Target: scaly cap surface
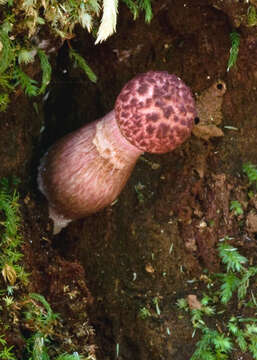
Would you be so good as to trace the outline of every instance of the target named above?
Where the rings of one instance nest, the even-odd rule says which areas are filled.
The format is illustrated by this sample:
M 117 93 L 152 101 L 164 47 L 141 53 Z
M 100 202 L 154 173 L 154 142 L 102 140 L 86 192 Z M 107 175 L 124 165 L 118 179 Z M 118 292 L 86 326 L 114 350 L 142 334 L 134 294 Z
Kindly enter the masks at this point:
M 195 103 L 190 90 L 176 75 L 172 75 L 166 72 L 156 71 L 151 71 L 143 74 L 140 74 L 131 80 L 124 86 L 116 100 L 115 107 L 115 114 L 118 125 L 123 136 L 132 144 L 143 151 L 154 153 L 165 153 L 173 150 L 186 140 L 190 136 L 196 114 Z

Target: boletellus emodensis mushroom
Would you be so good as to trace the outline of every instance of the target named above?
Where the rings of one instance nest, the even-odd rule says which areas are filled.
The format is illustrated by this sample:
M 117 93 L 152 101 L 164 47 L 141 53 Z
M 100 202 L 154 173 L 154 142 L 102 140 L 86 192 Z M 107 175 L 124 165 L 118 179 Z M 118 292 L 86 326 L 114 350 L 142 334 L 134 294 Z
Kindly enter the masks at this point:
M 181 144 L 190 136 L 196 114 L 195 104 L 190 90 L 177 76 L 158 71 L 151 71 L 135 77 L 124 86 L 116 100 L 114 109 L 102 118 L 95 121 L 65 136 L 52 146 L 42 159 L 39 168 L 38 180 L 39 188 L 49 201 L 49 215 L 54 223 L 54 233 L 56 234 L 70 222 L 96 212 L 111 204 L 117 197 L 125 185 L 139 156 L 144 152 L 157 153 L 163 153 L 170 152 Z

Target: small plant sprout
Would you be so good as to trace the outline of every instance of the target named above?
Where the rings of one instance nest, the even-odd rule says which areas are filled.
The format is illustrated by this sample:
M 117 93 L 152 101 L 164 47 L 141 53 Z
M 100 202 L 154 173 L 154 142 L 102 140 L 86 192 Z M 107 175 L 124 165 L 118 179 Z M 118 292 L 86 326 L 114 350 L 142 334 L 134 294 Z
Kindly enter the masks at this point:
M 257 16 L 256 7 L 254 5 L 250 5 L 248 8 L 247 13 L 247 20 L 248 26 L 256 26 L 257 24 Z
M 120 344 L 118 343 L 116 343 L 116 356 L 117 360 L 119 356 Z
M 134 187 L 135 190 L 137 195 L 138 202 L 141 204 L 145 201 L 145 195 L 144 197 L 143 190 L 145 189 L 145 185 L 144 185 L 140 182 L 138 182 Z
M 161 312 L 159 306 L 159 300 L 157 296 L 153 298 L 153 303 L 154 303 L 157 315 L 160 316 L 161 314 Z
M 188 311 L 189 309 L 188 303 L 186 299 L 185 298 L 181 298 L 177 300 L 176 305 L 177 305 L 179 309 L 184 309 L 182 310 Z
M 174 245 L 172 242 L 169 249 L 169 254 L 171 254 L 173 250 L 174 246 Z
M 14 298 L 10 296 L 7 296 L 3 297 L 3 299 L 7 307 L 11 306 L 11 304 L 12 306 L 14 302 Z
M 250 184 L 256 183 L 257 185 L 257 166 L 248 162 L 248 163 L 243 164 L 243 171 L 247 176 Z
M 144 307 L 139 310 L 139 314 L 138 315 L 140 319 L 144 320 L 152 316 L 151 313 L 148 308 Z
M 14 346 L 9 347 L 5 346 L 4 347 L 0 352 L 0 359 L 5 360 L 17 360 L 17 359 L 13 352 L 12 353 L 12 348 L 13 350 Z
M 242 270 L 244 264 L 248 262 L 247 258 L 241 255 L 237 250 L 238 249 L 225 242 L 221 242 L 218 246 L 219 254 L 222 261 L 226 266 L 228 274 L 230 271 L 234 272 L 238 272 Z
M 244 213 L 242 206 L 240 202 L 236 200 L 232 201 L 231 200 L 230 206 L 230 210 L 233 211 L 236 216 L 241 215 Z

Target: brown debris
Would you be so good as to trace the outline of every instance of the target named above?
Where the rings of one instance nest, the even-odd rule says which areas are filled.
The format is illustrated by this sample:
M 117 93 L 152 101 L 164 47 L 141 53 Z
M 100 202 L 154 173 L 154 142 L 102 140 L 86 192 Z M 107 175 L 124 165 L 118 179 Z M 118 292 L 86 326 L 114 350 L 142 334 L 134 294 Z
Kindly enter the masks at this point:
M 194 127 L 193 132 L 194 135 L 205 140 L 208 140 L 213 137 L 220 137 L 224 135 L 223 132 L 217 125 L 220 125 L 222 121 L 222 116 L 221 107 L 222 109 L 223 96 L 226 91 L 226 85 L 224 81 L 218 80 L 209 88 L 205 90 L 202 94 L 197 97 L 196 104 L 198 116 L 200 120 L 199 124 Z
M 192 310 L 197 309 L 197 310 L 201 310 L 202 306 L 198 299 L 196 295 L 191 294 L 187 296 L 187 301 L 190 309 Z
M 254 211 L 252 211 L 247 215 L 246 224 L 248 232 L 253 233 L 257 233 L 257 212 L 253 210 Z

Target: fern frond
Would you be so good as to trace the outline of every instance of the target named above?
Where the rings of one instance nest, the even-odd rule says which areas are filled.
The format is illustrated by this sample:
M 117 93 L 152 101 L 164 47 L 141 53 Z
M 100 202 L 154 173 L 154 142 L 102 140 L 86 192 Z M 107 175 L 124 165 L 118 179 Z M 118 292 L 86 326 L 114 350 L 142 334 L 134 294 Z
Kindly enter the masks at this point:
M 44 296 L 36 293 L 31 293 L 29 294 L 30 298 L 39 302 L 44 306 L 47 313 L 44 317 L 44 321 L 46 324 L 54 321 L 55 319 L 59 318 L 59 314 L 53 312 L 50 305 L 47 301 Z
M 117 16 L 118 10 L 118 0 L 103 0 L 103 13 L 100 26 L 98 30 L 97 37 L 95 44 L 101 43 L 101 42 L 105 40 L 116 31 Z
M 153 16 L 151 4 L 151 0 L 141 0 L 140 2 L 140 6 L 145 12 L 145 21 L 146 23 L 150 23 L 150 20 L 151 22 Z
M 249 286 L 249 281 L 251 277 L 256 275 L 257 273 L 257 267 L 251 267 L 247 269 L 242 278 L 240 281 L 240 283 L 238 289 L 238 297 L 239 299 L 243 299 L 245 297 L 247 290 Z
M 47 86 L 50 82 L 51 78 L 52 68 L 50 63 L 48 57 L 43 50 L 38 49 L 38 55 L 40 59 L 41 66 L 42 72 L 42 83 L 40 88 L 38 92 L 38 94 L 42 94 L 44 93 Z
M 241 350 L 241 351 L 246 352 L 247 350 L 248 345 L 245 339 L 244 332 L 241 330 L 240 329 L 236 336 L 236 341 Z
M 94 73 L 93 71 L 86 62 L 85 59 L 72 48 L 69 51 L 69 56 L 75 60 L 79 67 L 83 70 L 90 80 L 91 81 L 95 83 L 97 82 L 97 77 Z
M 19 51 L 18 56 L 18 60 L 19 64 L 26 64 L 30 63 L 34 61 L 35 52 L 30 50 L 31 51 L 24 49 L 23 49 Z
M 251 338 L 250 341 L 251 342 L 248 347 L 249 349 L 252 353 L 254 359 L 257 360 L 257 338 L 255 337 L 256 338 Z
M 123 1 L 129 9 L 133 15 L 133 19 L 136 20 L 138 16 L 139 12 L 139 8 L 137 4 L 132 0 L 123 0 Z
M 232 348 L 233 348 L 231 340 L 229 337 L 225 337 L 225 335 L 223 334 L 216 334 L 215 338 L 214 336 L 212 340 L 212 341 L 214 345 L 216 350 L 219 351 L 226 353 L 231 352 Z
M 210 350 L 212 349 L 207 349 L 199 351 L 198 348 L 194 353 L 190 359 L 191 360 L 217 360 L 217 358 L 215 354 Z
M 26 95 L 31 96 L 36 96 L 38 93 L 38 88 L 36 85 L 37 83 L 38 82 L 33 79 L 32 79 L 26 74 L 18 67 L 16 67 L 14 71 L 14 77 L 16 80 L 16 87 L 17 85 L 21 85 L 21 86 L 24 91 Z
M 235 323 L 230 320 L 227 326 L 230 333 L 234 334 L 232 335 L 237 335 L 239 332 L 240 331 L 238 327 Z
M 240 279 L 236 277 L 233 273 L 228 273 L 230 274 L 222 274 L 222 282 L 223 282 L 220 288 L 220 290 L 221 302 L 225 304 L 230 300 L 232 296 L 234 291 L 236 290 L 239 285 L 240 281 Z
M 200 327 L 205 324 L 203 320 L 202 319 L 203 314 L 201 310 L 197 309 L 193 309 L 191 312 L 192 316 L 191 317 L 191 321 L 194 327 L 196 328 Z
M 227 272 L 231 271 L 236 272 L 234 271 L 240 272 L 243 268 L 242 264 L 244 264 L 248 261 L 246 257 L 240 255 L 236 248 L 230 245 L 225 242 L 223 242 L 219 244 L 218 248 L 220 257 L 221 257 L 222 261 L 226 266 L 227 268 Z
M 257 333 L 257 325 L 253 324 L 246 324 L 246 331 L 247 335 L 256 335 Z

